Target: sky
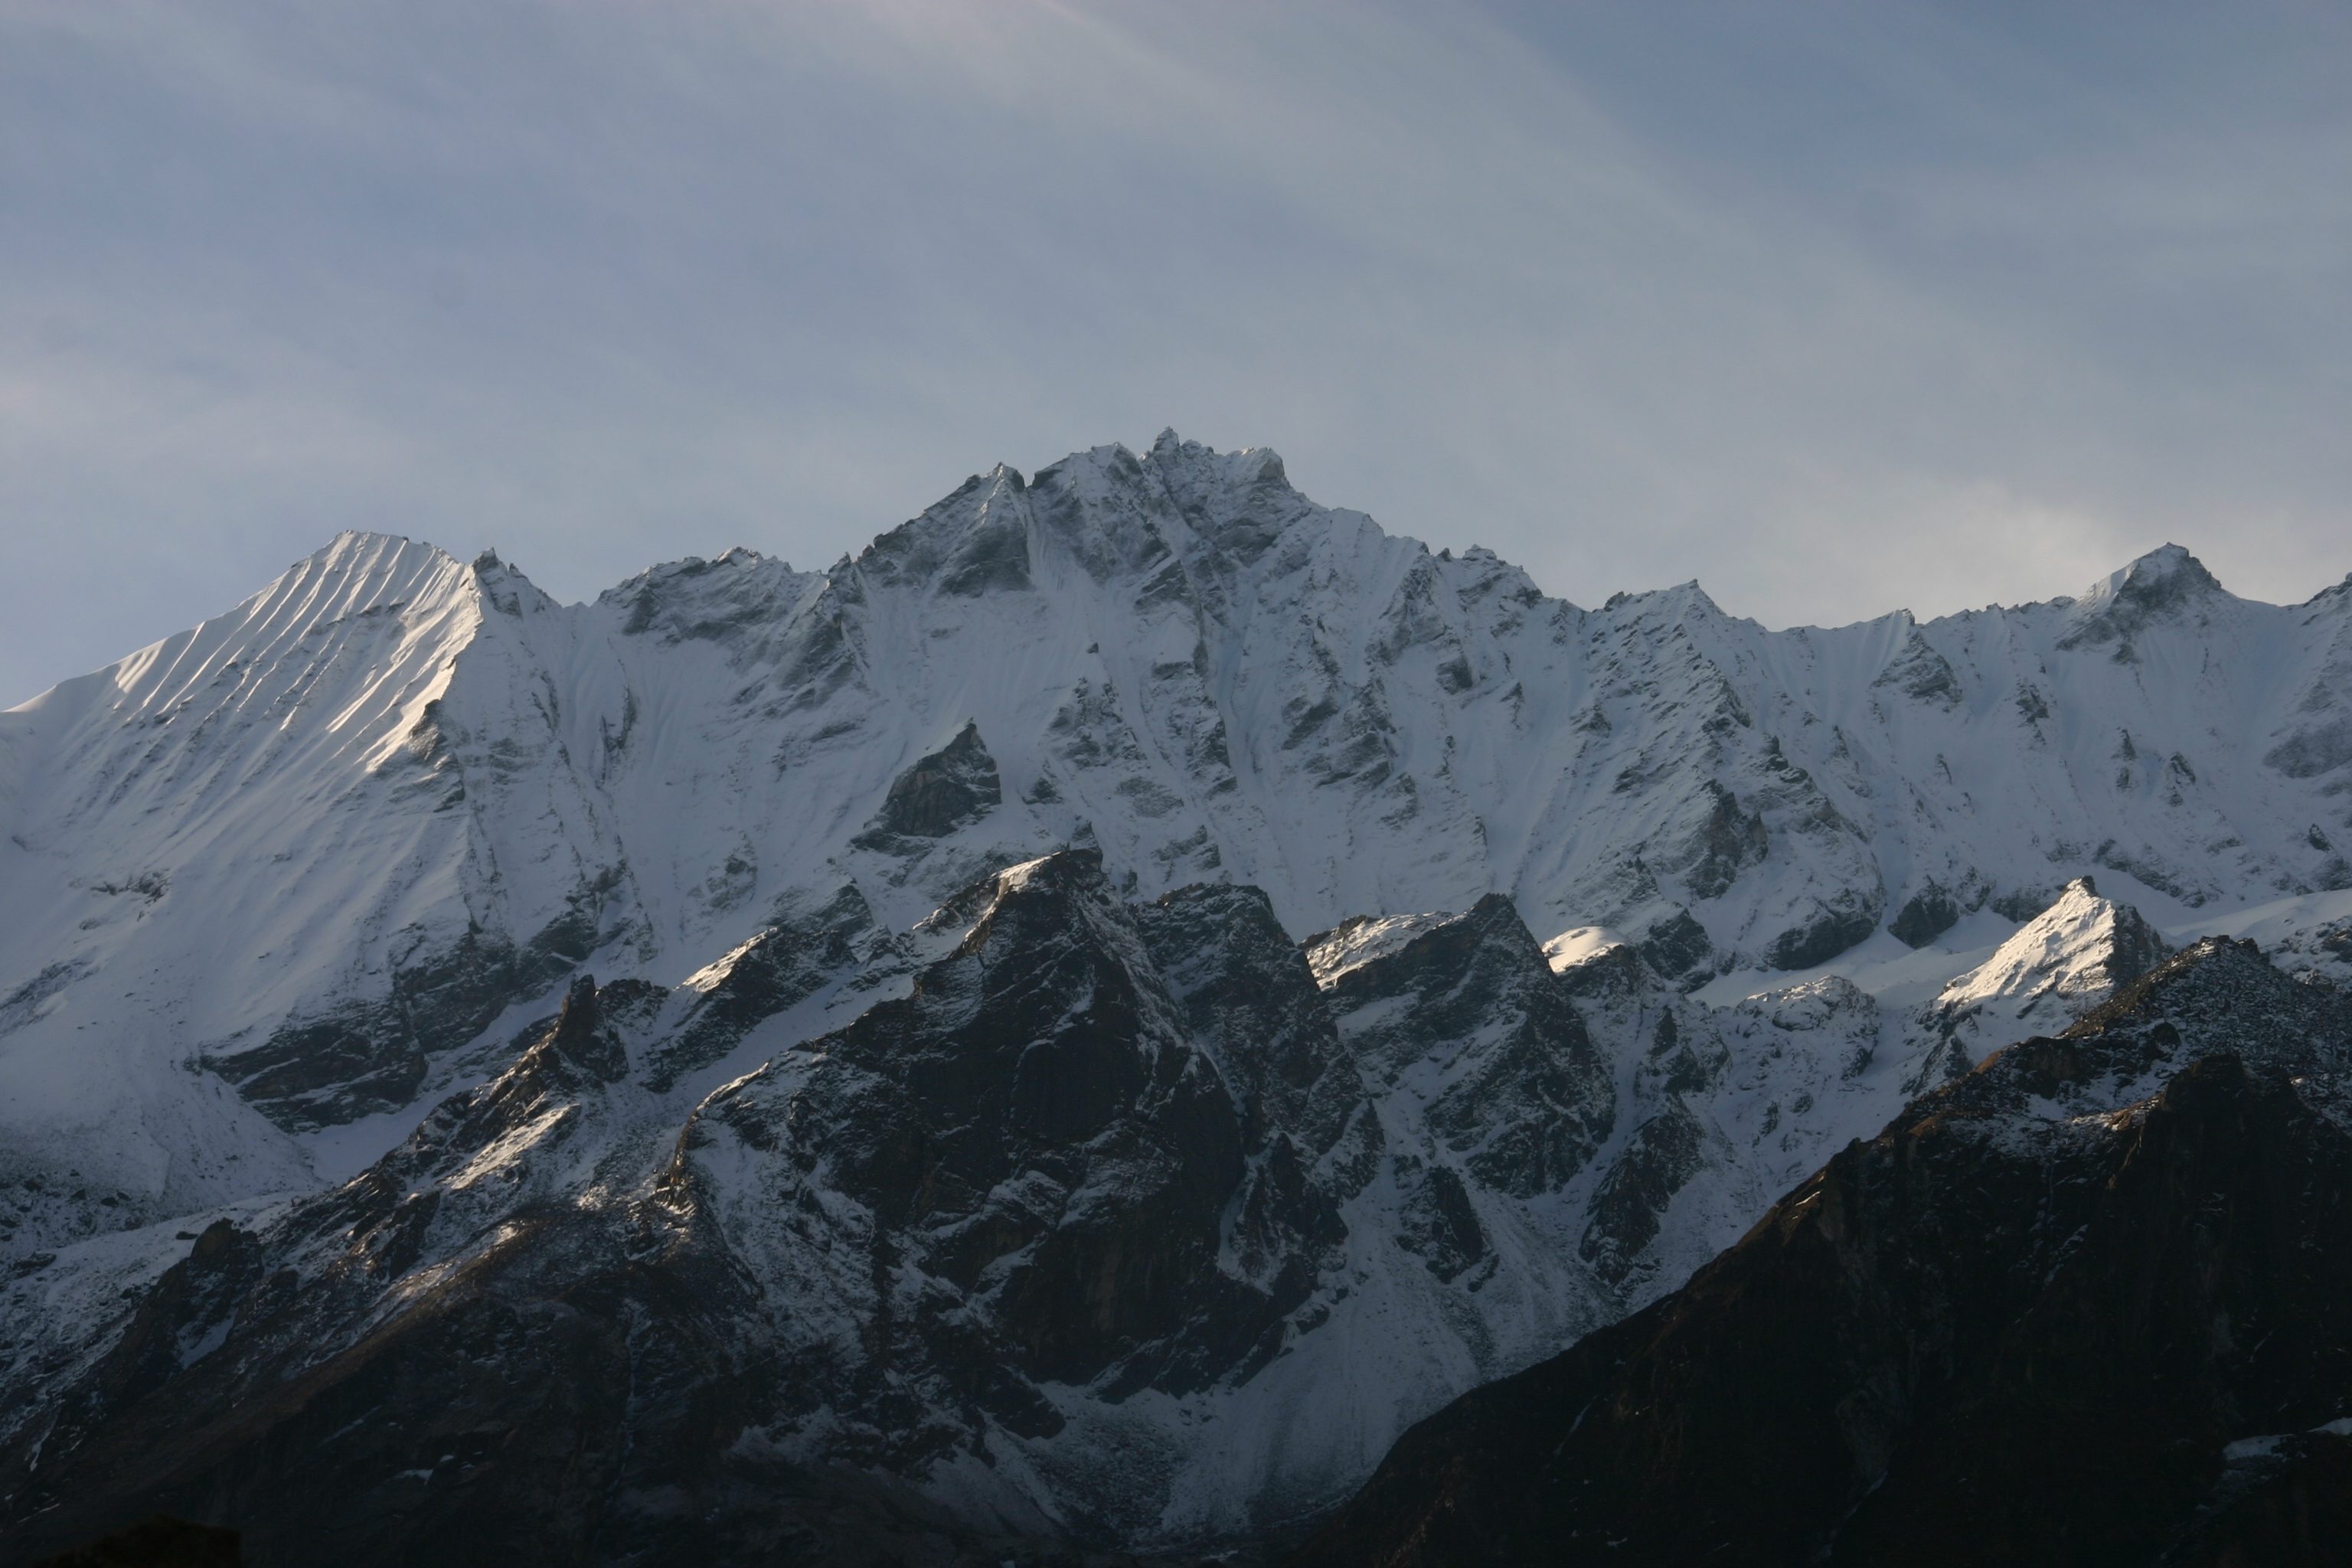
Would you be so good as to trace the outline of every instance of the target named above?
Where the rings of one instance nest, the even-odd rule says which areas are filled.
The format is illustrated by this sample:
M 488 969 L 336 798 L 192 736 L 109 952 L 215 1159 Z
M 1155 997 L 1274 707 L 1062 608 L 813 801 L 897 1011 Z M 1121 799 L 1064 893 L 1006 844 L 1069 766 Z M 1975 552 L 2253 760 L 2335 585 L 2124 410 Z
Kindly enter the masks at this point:
M 2238 594 L 2298 603 L 2352 569 L 2352 7 L 2333 4 L 2029 4 L 1206 0 L 0 0 L 0 706 L 222 611 L 346 527 L 408 533 L 467 557 L 491 546 L 562 599 L 586 598 L 652 563 L 741 545 L 822 567 L 1001 460 L 1028 472 L 1074 449 L 1177 431 L 1221 448 L 1272 446 L 1306 493 L 1439 546 L 1488 545 L 1577 604 L 1696 578 L 1727 610 L 1780 626 L 2054 597 L 2168 540 L 2188 545 Z

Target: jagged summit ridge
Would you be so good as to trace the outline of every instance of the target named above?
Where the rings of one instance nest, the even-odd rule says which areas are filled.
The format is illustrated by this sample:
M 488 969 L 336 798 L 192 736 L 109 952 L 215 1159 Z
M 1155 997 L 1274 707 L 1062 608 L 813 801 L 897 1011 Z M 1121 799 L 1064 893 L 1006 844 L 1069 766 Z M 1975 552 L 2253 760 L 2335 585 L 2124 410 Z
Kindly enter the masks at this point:
M 670 985 L 755 934 L 775 911 L 853 883 L 884 928 L 900 929 L 988 869 L 1079 843 L 1138 897 L 1204 879 L 1260 886 L 1292 932 L 1508 897 L 1540 934 L 1604 925 L 1682 984 L 1732 968 L 1814 966 L 1880 931 L 1922 945 L 1982 910 L 2027 919 L 2074 876 L 2095 871 L 2144 907 L 2210 909 L 2352 882 L 2333 781 L 2352 756 L 2352 636 L 2341 594 L 2294 612 L 2234 599 L 2177 546 L 2152 552 L 2077 602 L 1775 633 L 1725 616 L 1693 584 L 1579 609 L 1482 549 L 1450 557 L 1301 496 L 1271 450 L 1217 453 L 1168 432 L 1146 452 L 1097 447 L 1024 476 L 1000 467 L 820 574 L 742 551 L 653 568 L 585 605 L 559 606 L 494 555 L 467 567 L 426 544 L 345 534 L 236 612 L 0 717 L 1 847 L 22 914 L 0 930 L 0 1001 L 16 1024 L 23 1131 L 53 1122 L 93 1030 L 118 1050 L 205 1063 L 295 1133 L 406 1105 L 582 963 Z M 938 835 L 877 832 L 892 793 L 968 725 L 997 775 L 996 798 Z M 294 865 L 301 896 L 255 890 Z M 168 888 L 136 903 L 100 888 Z

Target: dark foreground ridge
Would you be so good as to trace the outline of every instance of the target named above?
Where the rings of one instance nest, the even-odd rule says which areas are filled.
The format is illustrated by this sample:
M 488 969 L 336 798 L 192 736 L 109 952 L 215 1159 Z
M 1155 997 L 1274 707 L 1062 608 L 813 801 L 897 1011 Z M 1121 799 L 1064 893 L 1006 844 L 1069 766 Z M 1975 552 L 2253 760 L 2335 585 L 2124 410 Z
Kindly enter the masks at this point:
M 2352 1034 L 2336 994 L 2286 980 L 2248 944 L 2212 940 L 2170 961 L 2059 1038 L 2025 1041 L 1911 1107 L 1875 1140 L 1852 1144 L 1681 1290 L 1530 1370 L 1468 1394 L 1408 1433 L 1358 1498 L 1289 1561 L 1289 1568 L 1543 1563 L 2211 1565 L 2341 1563 L 2352 1526 L 2352 1096 L 2340 1074 Z
M 33 1564 L 31 1568 L 242 1568 L 238 1532 L 197 1524 L 168 1516 L 159 1515 Z

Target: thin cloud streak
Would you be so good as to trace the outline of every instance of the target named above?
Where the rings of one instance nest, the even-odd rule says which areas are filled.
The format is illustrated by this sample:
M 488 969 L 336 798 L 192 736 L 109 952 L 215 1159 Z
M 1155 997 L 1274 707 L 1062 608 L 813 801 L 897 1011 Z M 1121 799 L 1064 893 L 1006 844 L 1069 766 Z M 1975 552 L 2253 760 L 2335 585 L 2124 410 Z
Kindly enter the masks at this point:
M 100 663 L 229 603 L 341 526 L 389 528 L 467 553 L 492 543 L 561 596 L 587 596 L 652 561 L 743 544 L 821 565 L 998 459 L 1024 466 L 1169 425 L 1220 446 L 1277 445 L 1302 489 L 1436 544 L 1487 543 L 1579 603 L 1697 576 L 1727 609 L 1789 625 L 2068 593 L 2167 537 L 2189 544 L 2238 592 L 2298 601 L 2351 567 L 2346 503 L 2352 114 L 2231 101 L 2277 79 L 2269 58 L 2082 87 L 2074 44 L 1930 6 L 1792 7 L 1761 55 L 1719 8 L 1505 6 L 898 4 L 0 5 L 0 500 L 14 569 L 0 585 L 0 701 Z M 1808 125 L 1809 91 L 1853 123 Z M 1746 118 L 1711 125 L 1710 91 Z

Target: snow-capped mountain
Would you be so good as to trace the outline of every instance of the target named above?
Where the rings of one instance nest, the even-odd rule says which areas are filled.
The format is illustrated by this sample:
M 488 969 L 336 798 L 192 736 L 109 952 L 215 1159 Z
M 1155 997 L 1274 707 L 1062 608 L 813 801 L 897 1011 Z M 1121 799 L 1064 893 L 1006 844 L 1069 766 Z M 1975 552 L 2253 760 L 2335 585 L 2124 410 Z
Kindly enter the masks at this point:
M 585 1310 L 571 1355 L 662 1340 L 664 1404 L 624 1389 L 590 1441 L 613 1460 L 543 1492 L 633 1541 L 686 1542 L 633 1500 L 672 1486 L 757 1540 L 814 1516 L 740 1511 L 742 1475 L 862 1473 L 897 1511 L 1016 1540 L 1227 1541 L 1337 1502 L 1412 1420 L 1669 1290 L 1839 1148 L 2015 1037 L 2060 1030 L 2176 946 L 2243 931 L 2319 981 L 2346 974 L 2352 586 L 2290 609 L 2236 600 L 2175 546 L 2047 605 L 1777 633 L 1725 616 L 1693 584 L 1579 610 L 1482 550 L 1453 559 L 1298 496 L 1271 453 L 1216 454 L 1172 437 L 986 476 L 822 574 L 739 552 L 653 569 L 584 605 L 557 605 L 508 564 L 348 534 L 229 614 L 0 716 L 0 1248 L 22 1272 L 4 1310 L 11 1518 L 72 1482 L 101 1500 L 165 1486 L 129 1434 L 397 1368 L 428 1405 L 474 1331 Z M 378 1443 L 333 1481 L 214 1453 L 287 1521 L 440 1463 Z M 556 1440 L 511 1405 L 476 1414 L 527 1450 Z

